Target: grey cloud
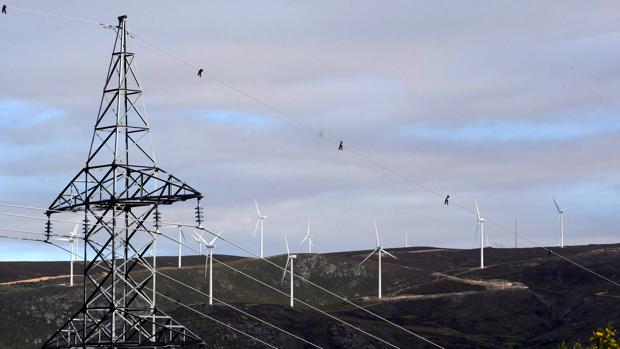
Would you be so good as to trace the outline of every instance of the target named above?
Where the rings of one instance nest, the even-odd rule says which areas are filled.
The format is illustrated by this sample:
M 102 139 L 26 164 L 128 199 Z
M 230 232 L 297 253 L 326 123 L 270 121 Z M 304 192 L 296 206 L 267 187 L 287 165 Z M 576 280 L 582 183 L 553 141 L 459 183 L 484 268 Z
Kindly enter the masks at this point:
M 524 235 L 540 243 L 555 244 L 556 220 L 549 197 L 561 196 L 573 210 L 567 221 L 567 237 L 573 243 L 617 241 L 613 209 L 618 207 L 618 162 L 613 155 L 618 146 L 617 133 L 591 135 L 571 140 L 522 140 L 510 142 L 447 142 L 401 135 L 404 128 L 421 123 L 452 129 L 488 121 L 514 122 L 525 119 L 535 124 L 566 117 L 583 124 L 609 117 L 618 109 L 616 63 L 620 57 L 617 19 L 618 5 L 613 1 L 579 2 L 516 2 L 506 1 L 422 2 L 400 1 L 382 2 L 350 1 L 186 2 L 171 7 L 165 1 L 95 3 L 22 1 L 19 6 L 112 22 L 120 14 L 128 14 L 133 31 L 304 122 L 439 192 L 471 206 L 477 198 L 487 216 L 510 227 L 515 216 L 519 217 Z M 307 218 L 312 219 L 320 251 L 366 248 L 372 244 L 372 220 L 378 219 L 387 246 L 402 244 L 407 228 L 413 243 L 424 245 L 472 247 L 473 219 L 465 212 L 441 206 L 441 200 L 394 175 L 347 152 L 336 152 L 337 144 L 317 133 L 308 132 L 207 77 L 199 80 L 191 69 L 139 42 L 133 43 L 152 128 L 152 134 L 159 165 L 206 193 L 209 224 L 250 247 L 256 244 L 249 238 L 254 222 L 253 200 L 257 197 L 270 217 L 266 225 L 269 253 L 281 252 L 283 232 L 302 237 Z M 65 111 L 65 117 L 25 129 L 0 130 L 0 151 L 14 152 L 10 162 L 1 162 L 0 179 L 2 200 L 46 206 L 81 167 L 87 154 L 114 33 L 92 26 L 14 12 L 2 19 L 4 53 L 0 61 L 0 100 L 8 98 L 32 101 Z M 267 125 L 219 122 L 200 116 L 200 112 L 231 111 L 268 120 Z M 167 218 L 191 220 L 191 204 L 168 208 Z M 59 258 L 63 255 L 29 243 L 33 258 Z M 513 237 L 489 226 L 489 233 L 500 244 L 510 246 Z M 27 222 L 2 219 L 2 225 L 19 225 Z M 162 252 L 175 253 L 170 243 L 162 243 Z M 46 147 L 40 153 L 29 153 L 30 147 Z M 224 252 L 239 253 L 220 244 Z

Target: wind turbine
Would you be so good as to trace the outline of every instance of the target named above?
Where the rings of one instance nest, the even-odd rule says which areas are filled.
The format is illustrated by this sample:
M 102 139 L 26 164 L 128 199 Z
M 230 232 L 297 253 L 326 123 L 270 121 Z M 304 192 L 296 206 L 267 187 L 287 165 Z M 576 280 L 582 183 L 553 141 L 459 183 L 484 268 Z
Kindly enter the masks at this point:
M 169 227 L 176 227 L 178 232 L 178 268 L 182 268 L 182 248 L 183 244 L 187 242 L 185 235 L 183 231 L 183 226 L 181 223 L 181 219 L 179 219 L 179 222 L 175 225 Z
M 199 233 L 198 233 L 194 231 L 194 239 L 198 242 L 199 248 L 199 255 L 202 255 L 202 238 L 205 232 L 203 231 L 202 231 Z
M 313 236 L 310 231 L 310 220 L 308 220 L 307 227 L 307 232 L 305 236 L 302 240 L 299 245 L 301 245 L 306 241 L 308 241 L 308 253 L 311 254 L 312 252 L 312 248 L 313 244 L 312 240 Z
M 481 217 L 477 201 L 475 199 L 476 213 L 476 226 L 478 230 L 479 228 L 480 234 L 480 268 L 484 268 L 484 223 L 487 221 L 482 217 Z M 488 239 L 487 241 L 487 246 L 488 244 Z
M 554 197 L 553 200 L 558 212 L 560 224 L 560 233 L 561 231 L 560 247 L 563 248 L 564 246 L 564 214 L 566 211 L 566 209 L 561 209 L 558 204 Z
M 287 269 L 290 261 L 290 308 L 294 307 L 294 281 L 293 277 L 294 273 L 294 261 L 297 257 L 298 256 L 294 254 L 290 254 L 290 252 L 286 235 L 286 233 L 284 237 L 286 246 L 287 254 L 287 259 L 282 278 L 282 284 L 283 284 L 288 270 Z
M 213 250 L 215 247 L 215 242 L 220 236 L 223 232 L 221 229 L 212 240 L 208 242 L 203 238 L 203 234 L 199 234 L 194 231 L 194 238 L 202 243 L 204 243 L 207 249 L 206 257 L 205 272 L 205 278 L 207 271 L 207 265 L 209 272 L 209 305 L 213 304 L 212 292 L 213 282 Z
M 378 298 L 381 299 L 382 297 L 382 255 L 384 254 L 389 256 L 395 259 L 398 259 L 394 255 L 384 250 L 380 242 L 378 230 L 376 220 L 374 224 L 375 228 L 376 244 L 376 248 L 358 265 L 361 265 L 372 256 L 376 252 L 378 256 Z
M 257 213 L 257 219 L 255 229 L 253 235 L 254 238 L 255 236 L 260 227 L 260 256 L 261 260 L 264 256 L 263 251 L 264 246 L 263 233 L 263 223 L 267 216 L 261 215 L 256 199 L 254 199 Z
M 74 286 L 74 268 L 73 263 L 74 265 L 75 257 L 78 252 L 78 245 L 77 247 L 78 235 L 79 235 L 78 230 L 80 223 L 76 221 L 73 231 L 71 231 L 69 238 L 53 238 L 56 240 L 61 241 L 65 241 L 69 242 L 70 258 L 70 286 Z
M 181 224 L 181 219 L 179 219 L 179 223 L 177 224 L 177 228 L 179 232 L 179 269 L 181 269 L 181 258 L 183 255 L 183 251 L 182 249 L 183 245 L 187 240 L 185 237 L 185 233 L 183 233 L 183 227 Z

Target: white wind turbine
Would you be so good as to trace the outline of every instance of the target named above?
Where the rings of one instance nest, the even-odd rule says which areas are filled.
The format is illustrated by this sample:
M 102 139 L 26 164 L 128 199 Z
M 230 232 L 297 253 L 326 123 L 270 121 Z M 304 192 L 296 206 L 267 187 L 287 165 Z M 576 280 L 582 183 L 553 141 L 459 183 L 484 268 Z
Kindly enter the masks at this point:
M 264 258 L 263 250 L 264 246 L 263 231 L 263 223 L 267 216 L 261 215 L 256 199 L 254 199 L 257 213 L 257 219 L 255 229 L 253 235 L 255 237 L 257 232 L 260 227 L 260 258 Z
M 78 243 L 77 245 L 79 235 L 78 230 L 80 223 L 76 221 L 73 231 L 71 231 L 69 238 L 54 238 L 54 240 L 65 241 L 69 242 L 70 258 L 70 286 L 74 286 L 74 265 L 75 257 L 78 253 Z
M 183 231 L 183 226 L 181 223 L 181 219 L 179 219 L 179 222 L 175 225 L 167 226 L 170 227 L 176 227 L 178 232 L 178 268 L 182 268 L 182 247 L 187 241 L 185 235 Z
M 372 256 L 376 252 L 378 256 L 378 298 L 381 299 L 382 297 L 382 255 L 384 254 L 389 256 L 395 259 L 398 259 L 394 255 L 384 250 L 380 242 L 378 230 L 376 220 L 374 224 L 375 228 L 376 244 L 378 246 L 358 265 L 361 265 Z
M 299 245 L 301 245 L 306 241 L 308 241 L 308 252 L 309 254 L 312 253 L 312 248 L 313 244 L 312 240 L 313 236 L 310 231 L 310 220 L 308 220 L 307 227 L 307 232 L 305 236 L 302 240 Z
M 199 234 L 194 231 L 194 238 L 202 244 L 203 242 L 207 249 L 205 269 L 205 278 L 207 271 L 207 266 L 209 271 L 209 305 L 213 304 L 212 292 L 213 282 L 213 250 L 215 247 L 215 242 L 220 236 L 223 232 L 221 229 L 212 240 L 208 242 L 203 238 L 203 234 Z
M 561 237 L 560 242 L 560 247 L 563 248 L 564 246 L 564 214 L 566 211 L 566 209 L 561 209 L 558 204 L 554 197 L 553 199 L 554 203 L 557 209 L 559 218 L 560 226 Z
M 484 223 L 487 221 L 482 217 L 481 217 L 477 201 L 475 199 L 476 213 L 476 226 L 480 233 L 480 268 L 484 268 Z M 488 239 L 487 241 L 487 246 L 488 244 Z
M 290 252 L 286 235 L 286 233 L 284 237 L 287 253 L 287 259 L 282 278 L 282 283 L 283 285 L 285 279 L 289 263 L 290 261 L 290 307 L 294 307 L 294 277 L 293 279 L 294 271 L 294 261 L 297 257 L 298 256 L 294 254 L 290 254 Z
M 198 233 L 194 231 L 194 235 L 193 237 L 198 243 L 199 251 L 199 255 L 202 255 L 202 239 L 204 235 L 204 233 L 206 232 L 202 231 L 199 233 Z
M 183 230 L 182 226 L 179 222 L 178 227 L 179 238 L 178 251 L 178 268 L 182 268 L 182 247 L 185 242 L 186 244 L 186 239 Z

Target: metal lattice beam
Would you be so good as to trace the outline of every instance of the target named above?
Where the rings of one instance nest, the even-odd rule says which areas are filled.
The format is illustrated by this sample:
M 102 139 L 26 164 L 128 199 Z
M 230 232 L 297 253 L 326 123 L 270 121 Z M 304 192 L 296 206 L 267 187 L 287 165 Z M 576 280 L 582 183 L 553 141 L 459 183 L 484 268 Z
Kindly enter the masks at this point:
M 179 347 L 203 343 L 199 337 L 158 309 L 155 296 L 156 283 L 155 259 L 147 257 L 155 242 L 155 233 L 146 224 L 154 215 L 159 205 L 169 205 L 179 201 L 202 198 L 202 194 L 174 176 L 157 167 L 150 145 L 149 127 L 142 103 L 142 92 L 134 67 L 134 54 L 127 51 L 127 16 L 120 16 L 116 37 L 86 165 L 70 182 L 49 206 L 48 215 L 65 212 L 84 212 L 84 216 L 90 223 L 85 230 L 84 259 L 83 306 L 44 344 L 43 348 L 136 348 Z

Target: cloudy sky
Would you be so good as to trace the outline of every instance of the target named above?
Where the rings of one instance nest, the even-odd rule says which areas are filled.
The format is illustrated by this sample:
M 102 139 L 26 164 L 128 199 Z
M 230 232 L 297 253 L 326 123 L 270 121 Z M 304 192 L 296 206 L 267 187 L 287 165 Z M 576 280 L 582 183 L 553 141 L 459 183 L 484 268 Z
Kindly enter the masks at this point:
M 566 209 L 566 244 L 618 242 L 620 116 L 620 5 L 615 1 L 433 1 L 182 1 L 111 1 L 103 3 L 23 1 L 11 5 L 115 24 L 117 15 L 128 14 L 130 30 L 321 132 L 310 132 L 210 78 L 198 79 L 190 68 L 138 41 L 132 43 L 144 92 L 158 165 L 206 194 L 207 225 L 255 251 L 259 242 L 251 237 L 256 217 L 253 200 L 257 199 L 265 215 L 266 254 L 283 253 L 283 234 L 300 241 L 310 218 L 318 252 L 373 248 L 373 221 L 377 219 L 385 247 L 403 246 L 406 230 L 412 245 L 472 248 L 474 244 L 474 216 L 454 205 L 445 207 L 442 199 L 348 151 L 338 153 L 334 138 L 440 194 L 447 194 L 472 210 L 477 199 L 485 218 L 512 229 L 517 217 L 521 236 L 542 245 L 558 245 L 559 227 L 552 196 Z M 2 48 L 0 65 L 0 202 L 46 207 L 85 163 L 115 33 L 93 25 L 14 11 L 0 17 Z M 66 259 L 64 252 L 42 244 L 1 240 L 0 260 Z M 193 206 L 184 203 L 164 211 L 164 221 L 191 221 Z M 485 229 L 495 247 L 514 246 L 513 235 L 490 224 Z M 43 222 L 1 217 L 0 227 L 42 231 Z M 161 242 L 161 253 L 174 254 L 174 245 Z M 222 242 L 218 252 L 243 254 Z M 56 234 L 71 229 L 59 223 Z

